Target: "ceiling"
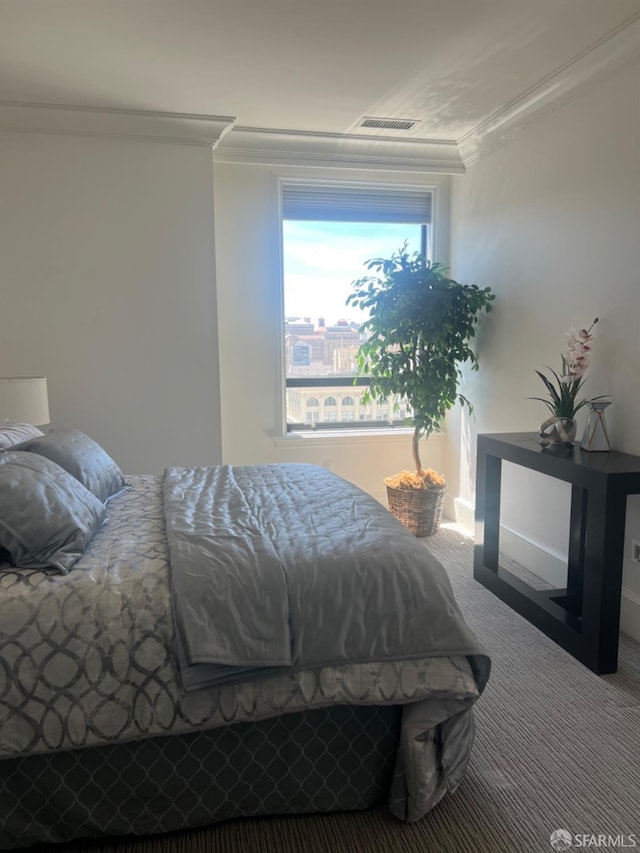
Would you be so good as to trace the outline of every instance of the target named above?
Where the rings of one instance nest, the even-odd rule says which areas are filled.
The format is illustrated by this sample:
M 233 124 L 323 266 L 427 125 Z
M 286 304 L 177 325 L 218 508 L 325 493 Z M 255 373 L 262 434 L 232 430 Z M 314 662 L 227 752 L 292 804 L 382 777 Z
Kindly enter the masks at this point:
M 365 133 L 357 127 L 363 115 L 419 119 L 419 124 L 407 133 L 381 133 L 392 137 L 456 142 L 639 14 L 639 0 L 446 0 L 301 0 L 0 0 L 0 101 L 232 116 L 241 127 L 347 135 Z

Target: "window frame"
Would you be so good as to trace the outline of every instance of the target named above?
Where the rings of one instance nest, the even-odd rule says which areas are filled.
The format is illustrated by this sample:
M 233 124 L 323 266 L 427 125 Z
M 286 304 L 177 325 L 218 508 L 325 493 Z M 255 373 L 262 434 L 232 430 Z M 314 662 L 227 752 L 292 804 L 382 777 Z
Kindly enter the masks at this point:
M 280 305 L 280 358 L 282 433 L 284 438 L 293 436 L 297 433 L 327 430 L 337 435 L 341 432 L 348 433 L 355 430 L 380 434 L 381 428 L 388 433 L 412 430 L 411 419 L 392 417 L 386 421 L 371 419 L 367 421 L 360 420 L 306 423 L 288 423 L 287 418 L 287 389 L 293 387 L 311 388 L 369 386 L 369 378 L 361 376 L 286 377 L 284 274 L 284 245 L 283 232 L 284 212 L 283 197 L 284 187 L 293 184 L 339 188 L 376 189 L 391 193 L 396 192 L 418 191 L 431 194 L 431 210 L 430 235 L 428 224 L 421 224 L 421 252 L 425 257 L 429 251 L 432 261 L 439 252 L 435 250 L 440 238 L 438 224 L 442 214 L 441 207 L 442 201 L 439 184 L 403 181 L 383 182 L 371 180 L 360 181 L 279 176 L 277 181 Z M 389 410 L 393 415 L 393 406 L 389 403 Z

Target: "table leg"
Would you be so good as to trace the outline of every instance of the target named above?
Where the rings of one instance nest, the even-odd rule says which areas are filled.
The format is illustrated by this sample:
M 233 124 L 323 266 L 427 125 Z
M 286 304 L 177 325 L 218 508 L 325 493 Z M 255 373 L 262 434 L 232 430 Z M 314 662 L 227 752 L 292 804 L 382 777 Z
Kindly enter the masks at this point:
M 476 518 L 475 555 L 474 566 L 482 566 L 497 572 L 499 565 L 500 494 L 501 488 L 501 459 L 490 455 L 483 451 L 479 442 L 478 449 L 476 489 Z
M 567 577 L 567 597 L 573 604 L 577 615 L 581 615 L 582 611 L 584 563 L 587 508 L 587 489 L 572 485 Z
M 615 492 L 589 490 L 586 500 L 586 534 L 584 540 L 582 630 L 584 661 L 595 672 L 601 674 L 616 672 L 617 665 L 626 503 L 626 495 Z

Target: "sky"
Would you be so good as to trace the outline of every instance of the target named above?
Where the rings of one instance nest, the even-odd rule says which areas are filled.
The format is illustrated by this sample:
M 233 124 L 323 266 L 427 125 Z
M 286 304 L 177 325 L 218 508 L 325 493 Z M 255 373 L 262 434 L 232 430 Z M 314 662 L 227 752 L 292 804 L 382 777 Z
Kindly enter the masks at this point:
M 322 316 L 330 326 L 340 319 L 361 323 L 367 318 L 352 306 L 346 306 L 346 298 L 352 291 L 351 282 L 366 275 L 376 275 L 375 271 L 368 271 L 364 263 L 373 258 L 388 257 L 399 249 L 407 239 L 409 253 L 420 250 L 421 225 L 330 222 L 315 222 L 284 220 L 283 225 L 284 284 L 285 316 L 310 317 L 315 325 Z

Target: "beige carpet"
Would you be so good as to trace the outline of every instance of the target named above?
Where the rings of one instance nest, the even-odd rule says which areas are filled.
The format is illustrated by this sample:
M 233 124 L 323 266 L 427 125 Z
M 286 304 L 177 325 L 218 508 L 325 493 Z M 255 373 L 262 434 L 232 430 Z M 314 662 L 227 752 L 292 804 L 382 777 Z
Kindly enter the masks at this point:
M 415 825 L 404 825 L 389 817 L 382 806 L 365 813 L 244 820 L 152 839 L 132 839 L 65 846 L 65 851 L 147 853 L 332 853 L 382 853 L 390 850 L 405 853 L 550 853 L 550 832 L 561 827 L 573 834 L 635 835 L 640 848 L 640 645 L 623 636 L 618 674 L 602 677 L 594 675 L 472 579 L 472 545 L 469 539 L 452 530 L 444 529 L 424 542 L 448 567 L 460 607 L 493 658 L 493 672 L 487 690 L 476 707 L 477 739 L 467 775 L 460 788 Z

